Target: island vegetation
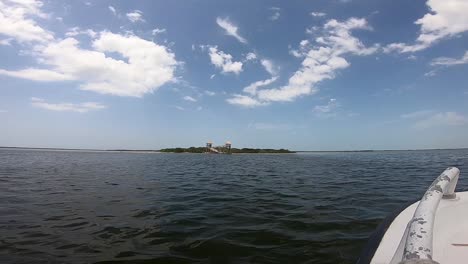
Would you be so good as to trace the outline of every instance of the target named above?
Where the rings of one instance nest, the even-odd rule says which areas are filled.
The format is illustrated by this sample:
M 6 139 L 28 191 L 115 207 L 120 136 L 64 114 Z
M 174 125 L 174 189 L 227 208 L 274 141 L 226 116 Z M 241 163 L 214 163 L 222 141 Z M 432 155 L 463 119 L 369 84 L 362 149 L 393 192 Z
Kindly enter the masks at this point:
M 239 153 L 252 153 L 263 154 L 282 153 L 296 153 L 293 151 L 291 151 L 287 149 L 269 149 L 249 148 L 232 148 L 230 152 L 234 154 Z M 179 148 L 171 148 L 161 149 L 160 152 L 177 153 L 205 153 L 206 151 L 206 147 L 195 147 L 183 148 L 177 147 Z

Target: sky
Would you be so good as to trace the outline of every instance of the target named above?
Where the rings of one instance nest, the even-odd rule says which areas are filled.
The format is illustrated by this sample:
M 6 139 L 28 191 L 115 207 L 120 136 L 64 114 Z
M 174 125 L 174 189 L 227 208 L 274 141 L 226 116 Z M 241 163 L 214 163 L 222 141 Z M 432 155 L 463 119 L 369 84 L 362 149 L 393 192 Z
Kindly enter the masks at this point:
M 355 0 L 229 1 L 207 0 L 175 1 L 103 1 L 0 0 L 0 146 L 112 149 L 157 149 L 169 147 L 203 146 L 208 140 L 220 145 L 229 140 L 236 147 L 285 148 L 296 150 L 342 150 L 452 148 L 468 147 L 468 0 L 423 0 L 411 1 Z

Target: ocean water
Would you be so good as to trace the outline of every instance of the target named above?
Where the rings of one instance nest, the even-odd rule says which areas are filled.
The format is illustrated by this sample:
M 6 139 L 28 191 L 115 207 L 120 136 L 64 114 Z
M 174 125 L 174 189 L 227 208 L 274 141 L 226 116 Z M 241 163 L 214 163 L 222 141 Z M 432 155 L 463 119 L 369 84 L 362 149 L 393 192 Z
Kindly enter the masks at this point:
M 383 218 L 406 203 L 420 197 L 433 180 L 448 166 L 457 166 L 462 170 L 457 190 L 468 188 L 468 150 L 395 151 L 377 152 L 317 153 L 270 155 L 227 155 L 88 152 L 0 149 L 0 263 L 9 263 L 231 263 L 354 263 L 369 236 Z

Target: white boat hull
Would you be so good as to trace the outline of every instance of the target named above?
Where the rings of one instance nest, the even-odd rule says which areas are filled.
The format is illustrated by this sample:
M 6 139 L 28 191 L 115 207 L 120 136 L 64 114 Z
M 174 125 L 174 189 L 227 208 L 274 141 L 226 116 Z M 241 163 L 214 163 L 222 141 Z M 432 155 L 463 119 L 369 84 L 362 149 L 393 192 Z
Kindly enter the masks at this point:
M 433 246 L 432 259 L 441 264 L 464 264 L 468 263 L 468 192 L 456 192 L 456 199 L 442 199 L 436 211 L 433 229 Z M 412 204 L 402 211 L 396 216 L 388 227 L 383 236 L 369 263 L 374 264 L 387 264 L 400 263 L 401 260 L 396 261 L 392 260 L 406 229 L 409 222 L 412 219 L 416 209 L 420 202 L 419 201 Z M 362 259 L 359 263 L 364 263 Z

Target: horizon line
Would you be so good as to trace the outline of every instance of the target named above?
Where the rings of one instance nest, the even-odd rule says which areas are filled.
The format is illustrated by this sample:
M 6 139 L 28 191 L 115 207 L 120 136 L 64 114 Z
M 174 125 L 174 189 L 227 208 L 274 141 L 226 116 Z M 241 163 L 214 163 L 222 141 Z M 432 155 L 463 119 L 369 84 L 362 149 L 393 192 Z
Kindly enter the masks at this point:
M 34 147 L 12 146 L 0 146 L 0 149 L 16 149 L 47 150 L 57 150 L 80 151 L 98 151 L 102 152 L 111 151 L 132 152 L 132 151 L 136 152 L 140 151 L 141 152 L 161 152 L 159 151 L 166 148 L 156 149 L 126 149 L 122 148 L 122 149 L 118 148 L 114 149 L 104 149 L 82 148 L 72 148 L 50 147 Z M 468 149 L 468 147 L 462 147 L 458 148 L 426 148 L 404 149 L 367 149 L 345 150 L 292 150 L 285 148 L 279 148 L 284 149 L 295 152 L 367 152 L 390 151 L 418 151 L 441 150 L 459 150 Z M 254 149 L 267 149 L 265 148 L 251 148 Z M 174 148 L 179 148 L 177 147 L 171 147 Z

